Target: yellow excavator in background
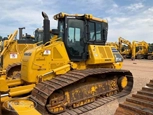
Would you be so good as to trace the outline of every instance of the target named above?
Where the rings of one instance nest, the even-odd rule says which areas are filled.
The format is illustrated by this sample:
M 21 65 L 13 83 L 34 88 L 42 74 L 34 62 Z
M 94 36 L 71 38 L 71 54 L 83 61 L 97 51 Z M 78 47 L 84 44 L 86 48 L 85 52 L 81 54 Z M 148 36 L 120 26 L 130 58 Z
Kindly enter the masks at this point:
M 110 46 L 114 46 L 117 50 L 119 50 L 119 46 L 117 42 L 107 42 L 106 45 Z
M 101 19 L 94 17 L 90 14 L 78 15 L 80 14 L 72 14 L 60 13 L 55 15 L 54 19 L 58 21 L 58 28 L 51 30 L 53 36 L 50 40 L 50 21 L 47 15 L 42 11 L 42 15 L 44 18 L 44 23 L 43 25 L 44 29 L 43 44 L 37 47 L 27 50 L 24 54 L 22 59 L 21 70 L 21 75 L 20 79 L 15 79 L 9 80 L 0 78 L 0 83 L 1 101 L 3 102 L 3 106 L 6 110 L 13 111 L 20 115 L 24 115 L 33 114 L 37 115 L 56 114 L 80 114 L 96 108 L 115 99 L 126 95 L 130 93 L 133 86 L 133 77 L 130 71 L 121 69 L 122 65 L 123 59 L 119 52 L 114 47 L 105 45 L 107 38 L 108 24 L 106 20 Z M 29 98 L 23 98 L 23 97 L 29 95 Z M 16 97 L 21 97 L 17 99 L 13 99 Z
M 146 59 L 148 54 L 148 48 L 149 46 L 147 42 L 143 41 L 139 42 L 140 41 L 133 41 L 132 44 L 132 59 Z
M 9 35 L 7 39 L 2 39 L 0 47 L 1 47 L 0 58 L 0 76 L 9 79 L 17 79 L 14 76 L 19 73 L 20 73 L 21 67 L 21 61 L 25 51 L 29 49 L 33 48 L 37 46 L 41 43 L 42 43 L 42 34 L 43 36 L 42 30 L 38 29 L 35 30 L 35 37 L 32 36 L 27 34 L 25 35 L 22 34 L 22 29 L 25 29 L 25 27 L 21 28 L 19 28 L 19 39 L 17 39 L 17 35 L 18 31 L 17 30 L 12 34 Z
M 149 46 L 148 45 L 148 50 L 147 59 L 152 60 L 153 58 L 153 44 L 152 43 L 148 44 Z
M 119 37 L 118 40 L 119 46 L 119 50 L 121 54 L 124 58 L 131 58 L 132 54 L 132 43 L 129 41 L 121 37 Z

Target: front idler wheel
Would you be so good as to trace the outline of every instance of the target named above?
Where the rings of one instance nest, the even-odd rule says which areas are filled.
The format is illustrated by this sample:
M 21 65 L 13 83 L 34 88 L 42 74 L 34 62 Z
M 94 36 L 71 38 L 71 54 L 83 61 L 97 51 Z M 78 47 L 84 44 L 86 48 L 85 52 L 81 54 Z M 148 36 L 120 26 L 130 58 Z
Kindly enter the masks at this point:
M 121 90 L 125 88 L 127 86 L 128 82 L 127 77 L 125 76 L 123 76 L 119 78 L 118 81 L 118 85 Z

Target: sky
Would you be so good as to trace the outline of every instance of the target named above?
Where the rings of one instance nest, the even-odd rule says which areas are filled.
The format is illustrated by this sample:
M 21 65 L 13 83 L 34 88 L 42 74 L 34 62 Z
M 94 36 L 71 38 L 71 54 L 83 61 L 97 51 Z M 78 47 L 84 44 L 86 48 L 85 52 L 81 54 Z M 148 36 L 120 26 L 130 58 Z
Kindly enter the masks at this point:
M 109 24 L 108 33 L 108 42 L 113 42 L 118 41 L 118 37 L 122 37 L 132 42 L 133 40 L 140 41 L 144 40 L 145 41 L 151 43 L 153 43 L 153 0 L 0 0 L 1 7 L 0 8 L 0 35 L 4 37 L 12 33 L 20 27 L 24 27 L 27 29 L 23 30 L 23 33 L 27 33 L 33 35 L 34 30 L 37 28 L 41 28 L 43 24 L 43 19 L 41 13 L 43 11 L 47 13 L 50 19 L 50 27 L 53 28 L 57 28 L 57 22 L 53 18 L 54 15 L 60 12 L 63 12 L 71 14 L 91 14 L 96 17 L 108 20 L 108 26 Z

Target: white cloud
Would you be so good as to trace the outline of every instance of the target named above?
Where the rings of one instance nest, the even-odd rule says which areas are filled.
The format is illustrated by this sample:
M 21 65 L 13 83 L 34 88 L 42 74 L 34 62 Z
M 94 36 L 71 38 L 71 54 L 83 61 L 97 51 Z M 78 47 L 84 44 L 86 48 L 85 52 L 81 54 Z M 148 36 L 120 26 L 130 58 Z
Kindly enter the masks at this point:
M 113 4 L 114 9 L 115 8 L 116 8 L 120 7 L 116 4 Z
M 144 7 L 145 6 L 141 3 L 135 3 L 137 4 L 132 4 L 126 8 L 129 10 L 134 11 L 135 11 L 140 9 Z
M 123 17 L 117 17 L 113 19 L 115 20 L 115 21 L 119 23 L 126 23 L 127 20 L 128 22 L 129 18 Z
M 57 24 L 57 22 L 52 19 L 53 15 L 60 12 L 73 13 L 90 13 L 97 17 L 103 17 L 108 20 L 109 24 L 109 31 L 108 40 L 111 41 L 116 41 L 119 36 L 123 37 L 131 41 L 134 40 L 145 40 L 148 42 L 152 42 L 153 32 L 153 7 L 146 6 L 142 0 L 136 3 L 129 5 L 129 6 L 125 4 L 124 5 L 120 5 L 116 3 L 112 0 L 95 0 L 97 1 L 91 0 L 82 0 L 72 1 L 64 0 L 66 1 L 57 0 L 53 1 L 47 0 L 36 0 L 32 1 L 28 0 L 6 0 L 4 1 L 0 0 L 0 4 L 2 4 L 0 8 L 0 15 L 1 13 L 0 22 L 0 35 L 4 35 L 5 36 L 13 32 L 20 27 L 27 27 L 25 28 L 27 29 L 23 31 L 28 33 L 33 34 L 33 31 L 37 28 L 42 27 L 43 23 L 43 19 L 40 12 L 44 11 L 47 13 L 50 19 L 51 23 L 51 28 L 55 28 Z
M 131 41 L 135 40 L 140 41 L 145 40 L 147 42 L 151 42 L 152 44 L 153 40 L 152 42 L 153 30 L 153 16 L 150 16 L 150 12 L 152 8 L 148 8 L 150 9 L 147 9 L 143 12 L 138 13 L 137 15 L 125 16 L 120 18 L 118 17 L 114 17 L 110 20 L 112 20 L 109 27 L 110 27 L 109 30 L 109 38 L 111 38 L 107 40 L 112 41 L 117 41 L 117 38 L 120 36 L 124 37 L 124 38 L 129 40 Z M 152 12 L 153 14 L 153 11 Z
M 102 8 L 104 12 L 106 9 L 116 8 L 119 6 L 113 1 L 115 0 L 106 0 L 108 1 L 104 0 L 76 0 L 75 4 L 76 4 L 80 3 L 78 4 L 85 6 L 82 8 L 87 10 L 85 11 L 95 10 L 93 11 L 98 12 L 102 11 Z
M 112 17 L 108 17 L 104 18 L 108 21 L 108 23 L 112 21 L 111 18 Z
M 43 24 L 43 19 L 41 13 L 43 11 L 45 11 L 48 15 L 51 21 L 51 26 L 52 28 L 56 27 L 56 21 L 52 18 L 55 13 L 58 11 L 54 10 L 54 2 L 51 2 L 50 0 L 50 5 L 52 6 L 52 10 L 45 8 L 45 4 L 47 4 L 47 2 L 45 3 L 41 0 L 35 1 L 31 1 L 29 4 L 29 0 L 20 1 L 16 0 L 10 0 L 8 1 L 0 1 L 0 4 L 4 4 L 0 7 L 0 15 L 1 13 L 0 22 L 0 35 L 6 36 L 7 35 L 14 32 L 14 30 L 16 30 L 20 27 L 26 27 L 26 29 L 24 31 L 30 34 L 33 34 L 33 31 L 37 28 L 41 28 Z

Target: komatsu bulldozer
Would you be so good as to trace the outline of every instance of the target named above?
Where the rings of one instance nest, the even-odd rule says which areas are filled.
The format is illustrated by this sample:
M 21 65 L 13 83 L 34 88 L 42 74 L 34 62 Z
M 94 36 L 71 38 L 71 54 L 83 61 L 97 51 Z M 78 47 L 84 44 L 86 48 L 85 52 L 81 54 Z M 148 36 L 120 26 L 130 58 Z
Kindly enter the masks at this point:
M 60 13 L 55 15 L 54 19 L 58 21 L 58 28 L 51 30 L 53 36 L 50 40 L 50 22 L 49 18 L 46 13 L 42 12 L 42 16 L 44 17 L 43 25 L 44 29 L 43 44 L 39 46 L 32 49 L 27 50 L 24 54 L 22 59 L 21 70 L 21 75 L 20 79 L 11 79 L 13 80 L 0 79 L 0 84 L 1 100 L 3 104 L 3 108 L 13 113 L 14 112 L 20 115 L 27 115 L 32 114 L 37 115 L 60 114 L 66 115 L 67 114 L 80 114 L 96 108 L 115 99 L 129 94 L 133 86 L 133 77 L 130 71 L 121 69 L 123 61 L 121 54 L 113 47 L 109 46 L 105 46 L 107 39 L 108 25 L 107 21 L 99 18 L 94 17 L 90 14 L 72 14 Z
M 41 43 L 42 43 L 42 37 L 41 35 L 43 34 L 40 29 L 36 29 L 35 32 L 35 37 L 32 36 L 27 34 L 26 35 L 22 35 L 22 29 L 25 29 L 25 27 L 21 28 L 19 28 L 19 39 L 17 39 L 17 35 L 18 31 L 17 30 L 12 34 L 9 35 L 7 39 L 3 39 L 1 42 L 0 49 L 1 47 L 0 56 L 1 57 L 0 64 L 0 73 L 1 77 L 3 77 L 9 79 L 15 79 L 15 75 L 19 73 L 20 73 L 21 67 L 21 61 L 25 51 L 34 47 L 35 47 Z M 16 77 L 17 79 L 17 76 Z

